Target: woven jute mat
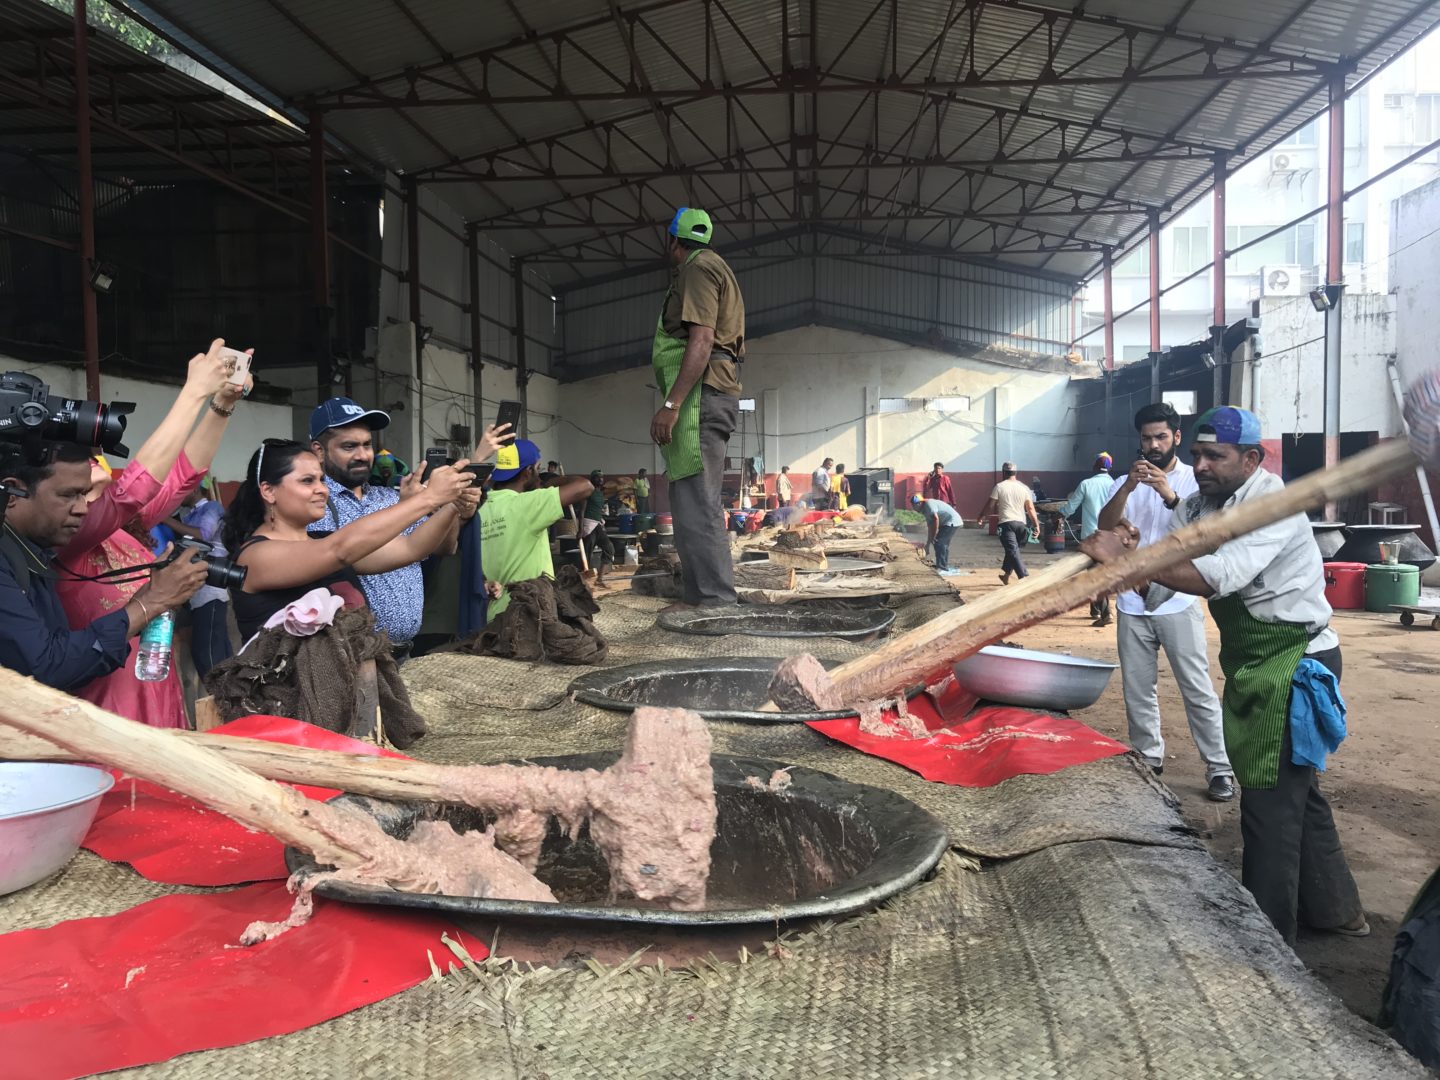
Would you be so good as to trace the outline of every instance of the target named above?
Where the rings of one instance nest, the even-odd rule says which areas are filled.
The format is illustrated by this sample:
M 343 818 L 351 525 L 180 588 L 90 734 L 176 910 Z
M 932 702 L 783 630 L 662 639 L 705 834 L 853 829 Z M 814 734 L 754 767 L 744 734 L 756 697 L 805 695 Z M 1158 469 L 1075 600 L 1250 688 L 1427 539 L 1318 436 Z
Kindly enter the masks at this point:
M 271 1079 L 433 1076 L 515 1080 L 857 1078 L 967 1078 L 990 1080 L 1242 1077 L 1318 1080 L 1402 1080 L 1430 1075 L 1402 1051 L 1348 1011 L 1303 970 L 1236 883 L 1205 854 L 1105 842 L 1057 846 L 1016 860 L 981 866 L 950 856 L 932 879 L 871 914 L 787 938 L 782 949 L 674 970 L 573 964 L 533 970 L 505 963 L 502 957 L 465 968 L 438 942 L 431 954 L 450 974 L 376 1005 L 292 1035 L 115 1074 L 158 1078 L 265 1077 Z
M 1305 971 L 1237 883 L 1204 852 L 1180 818 L 1172 796 L 1130 755 L 978 789 L 943 786 L 827 739 L 806 726 L 711 723 L 716 753 L 773 758 L 898 791 L 942 819 L 957 853 L 944 858 L 934 877 L 874 912 L 791 936 L 765 955 L 724 956 L 680 970 L 568 962 L 560 968 L 523 969 L 505 961 L 503 933 L 495 959 L 463 967 L 437 937 L 431 955 L 448 976 L 300 1033 L 115 1074 L 161 1078 L 265 1077 L 269 1080 L 417 1076 L 563 1080 L 601 1078 L 1033 1078 L 1403 1078 L 1429 1075 L 1393 1043 L 1349 1012 Z M 582 669 L 445 654 L 414 661 L 403 669 L 412 698 L 432 731 L 410 752 L 437 762 L 491 762 L 614 749 L 622 739 L 629 716 L 567 701 L 565 687 Z M 83 852 L 60 876 L 0 900 L 0 931 L 45 926 L 65 919 L 114 914 L 175 890 Z M 701 655 L 782 655 L 797 643 L 730 637 L 696 641 L 655 629 L 652 597 L 607 597 L 600 613 L 615 663 Z M 945 596 L 900 603 L 897 628 L 918 624 L 954 604 Z M 828 658 L 847 659 L 867 648 L 827 638 L 802 645 Z M 885 572 L 916 579 L 934 572 L 902 557 Z

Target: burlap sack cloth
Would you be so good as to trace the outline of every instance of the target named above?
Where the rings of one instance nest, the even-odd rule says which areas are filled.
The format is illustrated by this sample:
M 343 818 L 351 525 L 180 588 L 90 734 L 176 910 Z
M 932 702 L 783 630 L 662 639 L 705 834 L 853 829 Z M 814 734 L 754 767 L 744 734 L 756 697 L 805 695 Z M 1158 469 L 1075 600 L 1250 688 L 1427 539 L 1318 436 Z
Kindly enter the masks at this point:
M 484 629 L 459 642 L 434 651 L 449 651 L 530 661 L 546 660 L 563 664 L 590 665 L 602 663 L 608 652 L 608 643 L 594 625 L 593 617 L 601 610 L 574 565 L 563 565 L 553 580 L 541 577 L 505 586 L 511 597 L 508 607 Z
M 204 683 L 226 721 L 253 714 L 284 716 L 346 734 L 353 718 L 358 665 L 372 658 L 376 663 L 381 719 L 386 738 L 397 748 L 404 749 L 425 735 L 426 725 L 413 708 L 392 653 L 388 635 L 376 629 L 371 610 L 347 608 L 338 612 L 333 625 L 309 637 L 294 637 L 281 628 L 262 630 L 243 652 L 217 665 L 207 676 Z

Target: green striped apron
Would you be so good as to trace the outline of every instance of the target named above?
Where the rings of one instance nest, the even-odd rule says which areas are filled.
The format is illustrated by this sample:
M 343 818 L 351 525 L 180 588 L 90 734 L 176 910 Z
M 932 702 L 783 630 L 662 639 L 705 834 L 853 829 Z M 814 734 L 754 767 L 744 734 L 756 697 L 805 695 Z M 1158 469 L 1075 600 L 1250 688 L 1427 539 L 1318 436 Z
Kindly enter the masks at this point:
M 1303 658 L 1311 636 L 1305 626 L 1291 623 L 1267 623 L 1252 616 L 1237 593 L 1209 601 L 1209 609 L 1221 634 L 1220 665 L 1226 679 L 1222 701 L 1225 748 L 1237 779 L 1244 788 L 1271 789 L 1277 785 L 1281 745 L 1288 716 L 1292 677 Z
M 660 447 L 666 466 L 667 477 L 671 482 L 697 475 L 703 471 L 699 433 L 699 406 L 703 383 L 703 375 L 679 406 L 678 415 L 669 444 Z M 687 338 L 676 338 L 665 332 L 663 319 L 665 308 L 674 289 L 673 279 L 663 302 L 652 345 L 652 370 L 663 399 L 669 400 L 669 391 L 680 373 L 687 344 Z M 697 249 L 686 258 L 686 265 L 700 253 Z

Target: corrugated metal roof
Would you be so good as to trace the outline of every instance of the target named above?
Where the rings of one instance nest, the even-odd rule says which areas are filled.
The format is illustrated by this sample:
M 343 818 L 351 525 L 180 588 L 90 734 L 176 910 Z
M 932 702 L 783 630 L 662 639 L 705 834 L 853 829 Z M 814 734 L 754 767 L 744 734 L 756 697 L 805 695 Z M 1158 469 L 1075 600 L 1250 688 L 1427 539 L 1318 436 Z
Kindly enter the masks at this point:
M 248 78 L 298 106 L 318 95 L 331 132 L 374 161 L 411 174 L 471 171 L 475 179 L 436 187 L 443 199 L 516 255 L 559 260 L 544 271 L 561 286 L 655 255 L 656 229 L 678 199 L 711 207 L 726 239 L 741 243 L 801 224 L 821 224 L 902 243 L 937 245 L 1048 272 L 1083 275 L 1099 261 L 1086 244 L 1121 244 L 1143 227 L 1143 209 L 1183 203 L 1207 186 L 1212 151 L 1224 148 L 1238 166 L 1321 109 L 1329 65 L 1345 55 L 1353 83 L 1440 19 L 1440 5 L 1419 0 L 1109 0 L 1010 0 L 973 4 L 946 0 L 622 0 L 510 0 L 482 5 L 443 0 L 133 0 Z M 1002 212 L 1016 219 L 1013 232 L 985 219 Z M 539 231 L 512 228 L 545 210 Z

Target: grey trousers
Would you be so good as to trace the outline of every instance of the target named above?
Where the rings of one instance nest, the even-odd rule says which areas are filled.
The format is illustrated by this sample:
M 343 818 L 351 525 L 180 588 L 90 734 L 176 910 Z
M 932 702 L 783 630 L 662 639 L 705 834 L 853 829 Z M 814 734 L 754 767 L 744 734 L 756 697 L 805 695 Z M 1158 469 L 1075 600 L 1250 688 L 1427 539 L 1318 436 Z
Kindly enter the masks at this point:
M 721 505 L 721 485 L 728 441 L 738 422 L 739 398 L 702 387 L 700 402 L 699 430 L 703 471 L 699 474 L 669 483 L 669 496 L 673 517 L 675 545 L 681 564 L 685 603 L 704 607 L 737 604 L 730 545 Z
M 1118 611 L 1117 643 L 1131 746 L 1152 766 L 1164 765 L 1165 751 L 1158 700 L 1158 653 L 1163 647 L 1180 690 L 1192 736 L 1206 766 L 1207 778 L 1234 774 L 1224 747 L 1222 707 L 1210 677 L 1202 607 L 1198 601 L 1184 611 L 1165 615 L 1137 616 Z
M 1357 887 L 1349 869 L 1327 800 L 1318 788 L 1316 769 L 1293 764 L 1289 723 L 1283 732 L 1277 786 L 1270 789 L 1241 788 L 1242 882 L 1285 940 L 1293 945 L 1299 923 L 1323 931 L 1345 925 L 1363 913 Z M 1339 675 L 1340 652 L 1338 648 L 1312 656 Z

